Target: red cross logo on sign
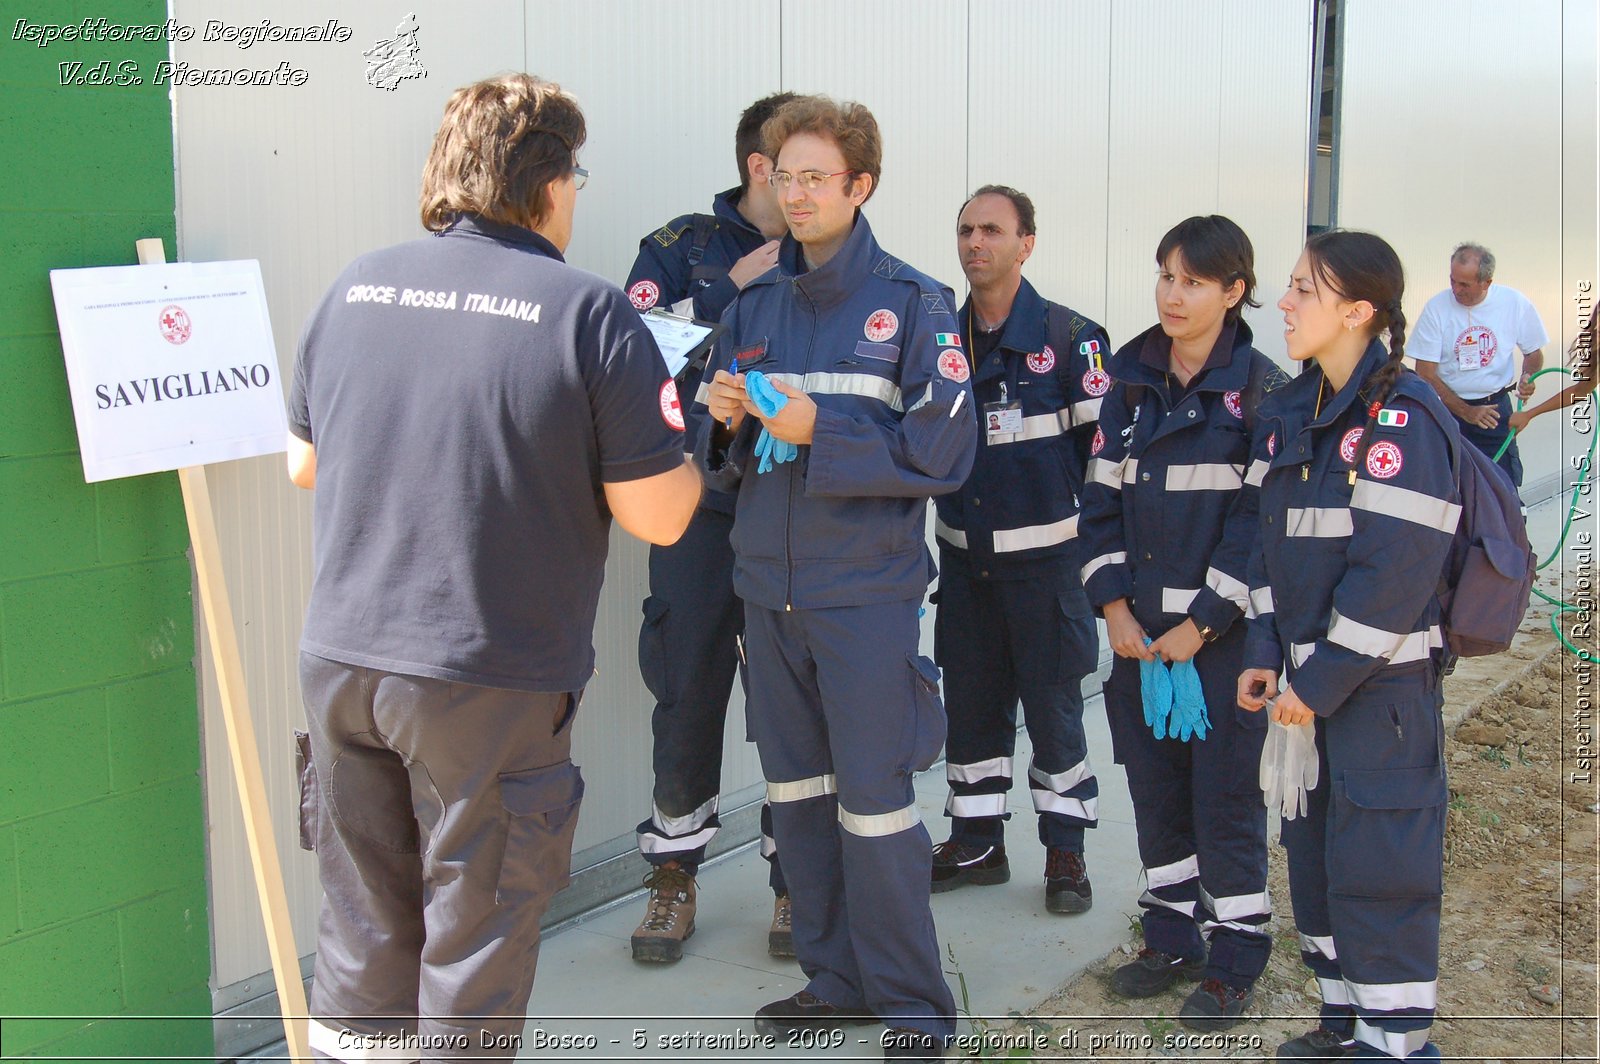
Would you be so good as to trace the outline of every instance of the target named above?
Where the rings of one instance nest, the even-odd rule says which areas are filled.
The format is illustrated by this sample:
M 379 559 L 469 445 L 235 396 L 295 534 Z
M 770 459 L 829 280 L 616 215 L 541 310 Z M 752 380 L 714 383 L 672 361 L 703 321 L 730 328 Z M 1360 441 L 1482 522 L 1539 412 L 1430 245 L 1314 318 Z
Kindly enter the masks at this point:
M 660 410 L 664 421 L 671 428 L 677 431 L 684 431 L 685 423 L 682 409 L 675 381 L 669 379 L 662 385 L 659 396 Z
M 158 320 L 162 336 L 171 344 L 180 345 L 186 342 L 191 336 L 192 326 L 189 316 L 182 308 L 175 305 L 168 305 L 161 310 Z
M 1393 442 L 1385 440 L 1375 443 L 1367 453 L 1366 464 L 1369 473 L 1374 477 L 1381 479 L 1389 479 L 1400 473 L 1403 463 L 1403 456 L 1400 447 Z
M 1026 360 L 1028 368 L 1036 374 L 1044 374 L 1049 372 L 1054 368 L 1056 361 L 1055 353 L 1049 345 L 1045 345 L 1040 352 L 1028 354 Z
M 865 321 L 864 332 L 867 340 L 876 343 L 886 342 L 898 332 L 898 318 L 893 312 L 887 309 L 880 309 L 873 312 Z

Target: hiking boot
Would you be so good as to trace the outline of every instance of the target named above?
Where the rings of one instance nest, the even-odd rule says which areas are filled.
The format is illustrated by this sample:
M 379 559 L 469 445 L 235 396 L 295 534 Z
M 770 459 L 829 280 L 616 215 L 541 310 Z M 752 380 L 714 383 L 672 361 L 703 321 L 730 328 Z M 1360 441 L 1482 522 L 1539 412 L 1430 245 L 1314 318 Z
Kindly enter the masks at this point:
M 846 1026 L 856 1026 L 878 1022 L 876 1017 L 863 1010 L 844 1009 L 822 1000 L 807 990 L 801 990 L 790 997 L 764 1005 L 755 1012 L 754 1026 L 757 1033 L 783 1039 L 798 1031 L 831 1029 Z
M 656 963 L 670 963 L 681 959 L 684 941 L 693 934 L 696 909 L 696 880 L 674 861 L 653 868 L 642 881 L 650 890 L 646 916 L 631 937 L 632 958 L 636 961 Z
M 1215 978 L 1206 978 L 1186 999 L 1179 1013 L 1179 1020 L 1185 1027 L 1202 1032 L 1217 1032 L 1229 1030 L 1240 1021 L 1243 1012 L 1254 1002 L 1254 986 L 1240 988 L 1227 985 Z
M 1135 960 L 1118 968 L 1111 977 L 1110 987 L 1115 994 L 1127 998 L 1146 998 L 1160 994 L 1181 977 L 1187 980 L 1199 979 L 1204 970 L 1205 959 L 1190 960 L 1145 947 L 1141 949 Z
M 944 1060 L 946 1040 L 942 1037 L 912 1028 L 894 1027 L 885 1032 L 881 1039 L 885 1061 L 907 1061 L 919 1064 L 934 1064 Z
M 1056 913 L 1074 914 L 1088 911 L 1092 906 L 1092 890 L 1082 853 L 1052 846 L 1047 851 L 1045 870 L 1045 897 L 1047 910 Z
M 1324 1027 L 1320 1026 L 1306 1034 L 1286 1042 L 1278 1046 L 1275 1059 L 1281 1061 L 1337 1061 L 1355 1053 L 1354 1039 L 1345 1039 Z
M 997 885 L 1009 882 L 1009 865 L 1003 845 L 969 845 L 952 839 L 933 847 L 931 892 L 938 893 L 955 889 L 965 884 L 980 885 Z
M 772 957 L 792 958 L 796 956 L 792 933 L 792 910 L 789 896 L 786 894 L 775 897 L 773 918 L 768 933 L 768 952 Z

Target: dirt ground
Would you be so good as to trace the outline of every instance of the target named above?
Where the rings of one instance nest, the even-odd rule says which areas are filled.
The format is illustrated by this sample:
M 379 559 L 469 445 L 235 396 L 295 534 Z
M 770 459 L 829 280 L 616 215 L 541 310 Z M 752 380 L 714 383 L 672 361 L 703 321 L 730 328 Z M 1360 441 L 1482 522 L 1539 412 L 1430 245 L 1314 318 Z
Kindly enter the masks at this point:
M 1597 1039 L 1596 933 L 1597 829 L 1595 776 L 1573 781 L 1592 769 L 1594 672 L 1563 651 L 1550 629 L 1548 608 L 1531 611 L 1516 644 L 1504 655 L 1463 661 L 1446 683 L 1447 760 L 1451 795 L 1447 829 L 1438 1018 L 1432 1034 L 1447 1060 L 1596 1060 Z M 1245 1022 L 1223 1035 L 1200 1036 L 1177 1024 L 1176 1013 L 1192 984 L 1182 983 L 1160 997 L 1130 1003 L 1110 995 L 1105 980 L 1140 947 L 1134 922 L 1127 943 L 1008 1026 L 988 1023 L 983 1058 L 1051 1060 L 1188 1058 L 1271 1060 L 1277 1045 L 1314 1027 L 1319 1003 L 1316 985 L 1300 962 L 1281 848 L 1272 824 L 1270 888 L 1274 903 L 1274 953 Z M 1592 632 L 1578 643 L 1594 652 Z M 1131 897 L 1124 901 L 1132 920 L 1137 906 Z

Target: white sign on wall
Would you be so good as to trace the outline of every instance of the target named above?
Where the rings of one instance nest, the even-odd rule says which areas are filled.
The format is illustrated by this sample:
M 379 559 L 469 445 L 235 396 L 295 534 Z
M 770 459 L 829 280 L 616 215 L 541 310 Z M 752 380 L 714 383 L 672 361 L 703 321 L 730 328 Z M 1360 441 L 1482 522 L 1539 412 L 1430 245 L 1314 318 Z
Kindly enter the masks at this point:
M 179 263 L 50 271 L 86 482 L 93 482 L 284 451 L 286 428 L 282 387 L 258 261 Z

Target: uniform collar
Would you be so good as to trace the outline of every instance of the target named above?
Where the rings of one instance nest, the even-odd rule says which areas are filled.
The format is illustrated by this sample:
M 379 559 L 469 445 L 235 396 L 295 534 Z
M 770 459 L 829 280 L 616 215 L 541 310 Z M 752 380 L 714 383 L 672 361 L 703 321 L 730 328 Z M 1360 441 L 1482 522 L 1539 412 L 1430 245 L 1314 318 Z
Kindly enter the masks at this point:
M 1004 350 L 1032 354 L 1043 350 L 1047 337 L 1045 320 L 1047 303 L 1024 277 L 1014 299 L 999 340 L 998 347 Z M 971 295 L 958 312 L 958 322 L 975 333 L 976 327 L 971 318 Z
M 1333 423 L 1341 419 L 1350 408 L 1358 403 L 1358 398 L 1365 388 L 1368 380 L 1388 359 L 1388 352 L 1377 339 L 1372 339 L 1353 371 L 1345 388 L 1330 396 L 1324 394 L 1321 414 L 1313 414 L 1310 424 L 1321 425 Z M 1321 379 L 1316 389 L 1311 389 L 1312 394 L 1323 388 L 1322 381 L 1327 380 L 1319 367 L 1312 372 Z M 1359 404 L 1363 409 L 1375 397 L 1361 396 Z
M 824 266 L 808 271 L 804 262 L 802 246 L 790 235 L 785 235 L 780 249 L 778 279 L 791 279 L 816 305 L 825 306 L 842 303 L 860 292 L 864 278 L 874 271 L 892 277 L 896 263 L 883 253 L 877 244 L 864 214 L 858 210 L 852 231 L 836 254 Z
M 744 194 L 744 189 L 737 187 L 723 191 L 715 196 L 713 202 L 713 214 L 721 221 L 759 238 L 764 242 L 768 239 L 738 210 L 738 205 Z
M 458 216 L 450 226 L 436 235 L 442 237 L 465 235 L 485 237 L 503 243 L 516 244 L 533 253 L 542 255 L 560 262 L 565 262 L 563 255 L 548 239 L 533 231 L 523 227 L 499 223 L 471 213 Z
M 1248 355 L 1253 345 L 1253 334 L 1247 323 L 1241 319 L 1225 324 L 1190 389 L 1198 391 L 1244 391 L 1249 382 L 1250 362 Z M 1138 356 L 1124 365 L 1124 371 L 1134 382 L 1151 384 L 1164 382 L 1170 366 L 1171 340 L 1159 325 L 1155 325 L 1129 343 Z

